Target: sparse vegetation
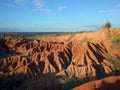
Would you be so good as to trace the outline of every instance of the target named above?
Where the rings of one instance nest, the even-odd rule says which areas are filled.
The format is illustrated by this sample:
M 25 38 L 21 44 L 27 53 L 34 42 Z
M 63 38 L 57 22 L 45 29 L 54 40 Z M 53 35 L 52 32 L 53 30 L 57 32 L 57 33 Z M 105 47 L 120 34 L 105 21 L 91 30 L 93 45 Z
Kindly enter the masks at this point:
M 120 45 L 120 35 L 112 37 L 112 42 L 119 43 Z
M 114 51 L 119 52 L 120 50 L 120 35 L 116 35 L 118 36 L 113 36 L 111 39 L 112 45 L 111 46 L 111 50 L 116 50 Z M 119 54 L 118 57 L 119 58 L 120 58 Z
M 81 79 L 75 77 L 71 78 L 69 78 L 65 76 L 61 78 L 58 80 L 58 81 L 60 85 L 61 89 L 62 90 L 69 90 L 75 87 L 85 83 L 89 81 L 87 78 Z
M 114 70 L 116 72 L 119 73 L 120 71 L 120 56 L 116 54 L 114 58 L 110 53 L 107 53 L 107 58 L 109 61 L 111 65 L 111 66 Z M 115 36 L 111 37 L 111 41 L 112 43 L 110 49 L 115 51 L 118 52 L 119 52 L 120 48 L 120 35 Z M 118 71 L 119 71 L 119 72 L 118 72 Z
M 115 71 L 119 71 L 120 69 L 120 59 L 118 58 L 116 58 L 112 57 L 108 52 L 107 56 L 110 63 L 112 67 Z
M 38 78 L 34 78 L 29 81 L 30 82 L 26 81 L 25 83 L 26 84 L 24 84 L 22 89 L 27 90 L 69 90 L 75 87 L 85 83 L 89 81 L 87 78 L 81 79 L 75 77 L 71 78 L 65 77 L 67 76 L 58 77 L 51 74 L 49 75 L 49 74 L 42 77 Z

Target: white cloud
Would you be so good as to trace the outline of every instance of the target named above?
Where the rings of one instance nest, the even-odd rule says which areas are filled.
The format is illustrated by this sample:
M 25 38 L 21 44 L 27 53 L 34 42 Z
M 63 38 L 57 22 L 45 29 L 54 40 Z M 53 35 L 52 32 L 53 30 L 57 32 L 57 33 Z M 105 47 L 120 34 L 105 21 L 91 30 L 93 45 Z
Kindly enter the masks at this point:
M 50 7 L 52 6 L 47 6 L 48 2 L 47 0 L 13 0 L 12 3 L 5 2 L 1 3 L 0 2 L 0 6 L 13 7 L 27 8 L 25 7 L 30 8 L 37 10 L 42 11 L 47 14 L 56 14 L 57 12 L 65 10 L 65 9 L 69 7 L 62 5 L 63 6 L 58 6 L 55 8 Z M 29 6 L 32 5 L 32 7 Z M 4 1 L 6 0 L 2 0 Z M 10 1 L 12 0 L 8 0 Z
M 33 2 L 37 9 L 40 9 L 44 7 L 45 6 L 45 2 L 42 0 L 33 0 Z
M 22 7 L 26 5 L 24 4 L 28 5 L 26 4 L 29 3 L 29 2 L 33 4 L 36 9 L 40 9 L 44 7 L 45 5 L 45 0 L 15 0 L 15 3 L 21 5 Z
M 98 13 L 102 13 L 111 14 L 119 14 L 120 13 L 120 9 L 113 9 L 115 10 L 109 9 L 111 10 L 102 10 L 98 11 Z
M 59 5 L 58 10 L 61 11 L 67 8 L 67 6 L 60 6 Z
M 21 5 L 19 6 L 23 8 L 25 5 L 25 3 L 29 0 L 15 0 L 15 3 L 19 5 Z

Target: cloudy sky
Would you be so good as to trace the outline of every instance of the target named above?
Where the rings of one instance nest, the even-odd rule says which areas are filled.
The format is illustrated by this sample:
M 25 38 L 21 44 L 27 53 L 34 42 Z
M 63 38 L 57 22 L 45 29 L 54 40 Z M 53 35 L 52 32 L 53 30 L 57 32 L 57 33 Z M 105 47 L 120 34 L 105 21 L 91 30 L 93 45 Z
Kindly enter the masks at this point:
M 88 30 L 96 30 L 102 27 L 107 20 L 109 20 L 113 26 L 114 27 L 120 27 L 120 0 L 0 0 L 0 32 L 44 32 L 59 32 L 59 31 L 63 32 L 63 31 L 67 32 Z

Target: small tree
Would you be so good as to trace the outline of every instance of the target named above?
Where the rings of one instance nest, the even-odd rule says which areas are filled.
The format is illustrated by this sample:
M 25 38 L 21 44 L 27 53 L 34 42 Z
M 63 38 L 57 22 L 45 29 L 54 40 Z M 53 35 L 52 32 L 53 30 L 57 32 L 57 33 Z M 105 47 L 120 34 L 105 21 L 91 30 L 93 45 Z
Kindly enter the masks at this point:
M 111 27 L 111 23 L 108 21 L 106 22 L 104 27 L 109 29 Z
M 107 30 L 107 34 L 106 32 L 107 36 L 111 37 L 110 36 L 110 33 L 111 23 L 108 21 L 107 21 L 104 26 L 104 28 L 108 29 Z

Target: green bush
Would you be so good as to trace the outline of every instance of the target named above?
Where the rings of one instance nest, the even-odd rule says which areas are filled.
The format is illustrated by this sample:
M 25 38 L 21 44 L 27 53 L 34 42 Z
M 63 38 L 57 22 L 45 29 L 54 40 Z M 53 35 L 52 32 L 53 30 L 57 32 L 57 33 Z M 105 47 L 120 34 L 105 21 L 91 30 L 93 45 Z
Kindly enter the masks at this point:
M 71 78 L 69 78 L 65 76 L 63 77 L 58 80 L 61 88 L 61 90 L 69 90 L 75 87 L 85 83 L 89 81 L 88 80 L 87 78 L 81 79 L 75 77 Z
M 115 42 L 120 43 L 120 35 L 112 37 L 112 41 Z
M 112 43 L 111 47 L 111 51 L 112 49 L 115 50 L 117 52 L 119 52 L 120 48 L 120 35 L 116 36 L 115 36 L 111 38 Z

